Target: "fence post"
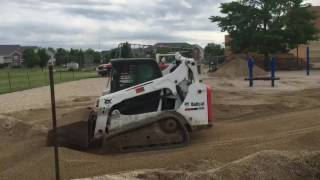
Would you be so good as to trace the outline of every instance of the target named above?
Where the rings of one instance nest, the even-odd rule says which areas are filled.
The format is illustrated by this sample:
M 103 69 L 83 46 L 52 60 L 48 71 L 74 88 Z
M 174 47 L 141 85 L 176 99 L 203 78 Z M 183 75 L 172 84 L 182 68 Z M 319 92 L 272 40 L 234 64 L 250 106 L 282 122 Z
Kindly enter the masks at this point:
M 8 71 L 7 73 L 9 86 L 10 90 L 10 92 L 12 92 L 12 88 L 11 81 L 10 72 Z
M 44 72 L 44 85 L 46 85 L 46 72 Z
M 31 88 L 31 85 L 29 73 L 27 70 L 27 76 L 29 88 Z
M 75 75 L 74 71 L 72 71 L 73 73 L 73 80 L 75 80 Z
M 59 71 L 60 81 L 62 81 L 62 78 L 61 71 Z
M 60 174 L 59 159 L 59 155 L 58 138 L 57 128 L 56 115 L 56 110 L 55 97 L 54 80 L 53 67 L 51 64 L 49 67 L 50 89 L 51 98 L 52 116 L 52 121 L 54 141 L 54 150 L 55 168 L 55 174 L 56 180 L 60 180 Z

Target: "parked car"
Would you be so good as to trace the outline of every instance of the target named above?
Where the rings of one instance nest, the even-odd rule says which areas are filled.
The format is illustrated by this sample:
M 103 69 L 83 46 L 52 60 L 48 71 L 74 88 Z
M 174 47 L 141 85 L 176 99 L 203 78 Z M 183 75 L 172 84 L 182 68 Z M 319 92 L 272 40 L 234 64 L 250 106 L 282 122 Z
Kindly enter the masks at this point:
M 101 76 L 107 76 L 109 75 L 112 68 L 112 67 L 111 63 L 107 63 L 109 64 L 103 64 L 99 65 L 96 69 L 97 73 Z

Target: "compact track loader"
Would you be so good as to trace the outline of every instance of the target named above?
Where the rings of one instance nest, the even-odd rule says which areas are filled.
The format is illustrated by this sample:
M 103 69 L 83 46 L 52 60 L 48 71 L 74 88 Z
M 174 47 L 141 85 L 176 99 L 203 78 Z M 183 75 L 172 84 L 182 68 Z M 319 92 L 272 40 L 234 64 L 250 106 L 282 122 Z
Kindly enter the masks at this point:
M 104 152 L 115 151 L 122 152 L 148 150 L 186 146 L 190 141 L 190 134 L 192 131 L 211 126 L 213 120 L 212 105 L 212 91 L 210 86 L 202 83 L 199 79 L 196 62 L 192 59 L 184 57 L 177 53 L 174 61 L 162 73 L 155 59 L 145 58 L 117 59 L 111 60 L 112 68 L 109 87 L 97 101 L 94 108 L 91 111 L 87 122 L 80 122 L 64 126 L 58 128 L 58 144 L 62 146 L 79 149 L 88 149 L 88 147 L 98 147 Z M 52 132 L 49 132 L 49 141 L 52 145 Z

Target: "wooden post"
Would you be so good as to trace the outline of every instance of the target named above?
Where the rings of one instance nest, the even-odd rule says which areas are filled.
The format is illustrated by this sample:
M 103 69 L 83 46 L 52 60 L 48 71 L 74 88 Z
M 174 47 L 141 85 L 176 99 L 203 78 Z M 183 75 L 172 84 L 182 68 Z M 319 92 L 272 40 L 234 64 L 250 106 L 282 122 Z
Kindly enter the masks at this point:
M 54 81 L 53 71 L 53 67 L 51 64 L 49 67 L 50 91 L 51 93 L 52 118 L 53 131 L 54 141 L 54 152 L 55 166 L 56 180 L 60 180 L 60 176 L 59 159 L 59 151 L 57 142 L 58 142 L 57 126 L 56 119 L 56 111 L 55 98 Z

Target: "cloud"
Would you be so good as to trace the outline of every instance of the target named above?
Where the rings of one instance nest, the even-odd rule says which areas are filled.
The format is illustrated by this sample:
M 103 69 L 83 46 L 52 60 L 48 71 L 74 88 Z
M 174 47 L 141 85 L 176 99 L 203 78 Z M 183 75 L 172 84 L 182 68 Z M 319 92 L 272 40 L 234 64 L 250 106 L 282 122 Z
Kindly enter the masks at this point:
M 1 0 L 0 13 L 0 44 L 20 44 L 57 47 L 74 48 L 83 48 L 108 49 L 114 47 L 119 43 L 126 41 L 138 43 L 154 44 L 158 42 L 186 42 L 198 44 L 203 46 L 210 42 L 223 43 L 225 33 L 222 33 L 216 24 L 210 22 L 208 19 L 211 15 L 218 15 L 220 3 L 225 2 L 230 2 L 230 0 L 165 0 Z M 311 2 L 320 5 L 319 0 L 308 0 Z
M 306 0 L 307 3 L 310 3 L 315 6 L 320 6 L 320 1 L 318 0 Z

